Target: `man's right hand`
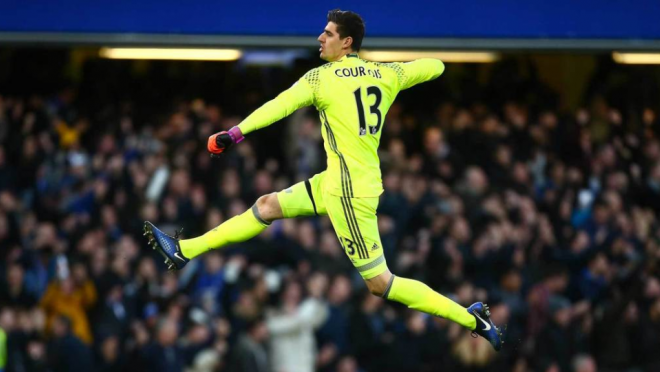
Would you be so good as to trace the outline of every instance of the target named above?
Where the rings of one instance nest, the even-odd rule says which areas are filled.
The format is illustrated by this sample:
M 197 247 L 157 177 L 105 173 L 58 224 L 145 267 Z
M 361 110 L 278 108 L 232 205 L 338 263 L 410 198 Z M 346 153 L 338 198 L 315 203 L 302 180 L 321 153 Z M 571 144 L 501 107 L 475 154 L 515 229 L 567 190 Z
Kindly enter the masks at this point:
M 207 150 L 210 152 L 212 157 L 216 157 L 235 144 L 241 142 L 244 138 L 240 129 L 236 126 L 227 131 L 224 131 L 211 135 L 208 140 L 207 145 Z

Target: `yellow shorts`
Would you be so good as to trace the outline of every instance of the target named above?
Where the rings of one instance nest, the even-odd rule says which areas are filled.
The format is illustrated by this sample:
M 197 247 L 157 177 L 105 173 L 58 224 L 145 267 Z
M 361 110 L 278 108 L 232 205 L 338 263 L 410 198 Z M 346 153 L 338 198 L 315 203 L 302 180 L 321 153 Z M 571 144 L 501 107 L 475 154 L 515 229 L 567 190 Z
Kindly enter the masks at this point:
M 351 198 L 333 195 L 324 190 L 323 181 L 327 172 L 322 172 L 305 181 L 299 183 L 278 193 L 277 196 L 285 218 L 292 218 L 302 216 L 329 216 L 339 240 L 346 254 L 364 279 L 370 279 L 379 275 L 387 270 L 387 266 L 383 251 L 379 233 L 376 213 L 379 197 L 359 198 Z

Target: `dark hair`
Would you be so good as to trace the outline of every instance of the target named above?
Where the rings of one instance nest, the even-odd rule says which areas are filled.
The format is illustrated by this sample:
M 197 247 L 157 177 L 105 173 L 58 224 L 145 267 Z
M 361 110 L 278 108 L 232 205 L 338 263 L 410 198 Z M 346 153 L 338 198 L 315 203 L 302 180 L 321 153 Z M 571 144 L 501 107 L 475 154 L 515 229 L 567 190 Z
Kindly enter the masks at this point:
M 365 30 L 364 21 L 359 14 L 349 11 L 343 11 L 339 9 L 334 9 L 329 11 L 327 17 L 327 21 L 337 24 L 337 30 L 341 39 L 343 39 L 349 36 L 353 39 L 352 46 L 352 50 L 356 52 L 360 50 L 363 38 L 364 38 Z
M 256 318 L 248 320 L 245 325 L 245 330 L 250 333 L 254 331 L 254 330 L 265 322 L 265 317 L 261 315 L 260 315 L 256 317 Z

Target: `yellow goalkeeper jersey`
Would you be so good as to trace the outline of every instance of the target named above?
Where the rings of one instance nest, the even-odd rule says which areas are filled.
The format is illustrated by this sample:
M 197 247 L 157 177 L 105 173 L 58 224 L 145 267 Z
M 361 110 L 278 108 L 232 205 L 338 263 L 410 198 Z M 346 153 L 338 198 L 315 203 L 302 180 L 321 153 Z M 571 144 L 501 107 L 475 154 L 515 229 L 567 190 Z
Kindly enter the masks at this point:
M 444 64 L 439 60 L 426 58 L 404 63 L 378 63 L 360 59 L 357 54 L 349 54 L 337 61 L 325 64 L 308 72 L 291 87 L 252 113 L 238 126 L 244 135 L 269 125 L 289 115 L 301 107 L 314 105 L 319 112 L 327 160 L 327 171 L 324 188 L 330 194 L 348 197 L 378 197 L 383 191 L 379 159 L 377 151 L 386 114 L 398 93 L 417 84 L 437 78 L 444 70 Z

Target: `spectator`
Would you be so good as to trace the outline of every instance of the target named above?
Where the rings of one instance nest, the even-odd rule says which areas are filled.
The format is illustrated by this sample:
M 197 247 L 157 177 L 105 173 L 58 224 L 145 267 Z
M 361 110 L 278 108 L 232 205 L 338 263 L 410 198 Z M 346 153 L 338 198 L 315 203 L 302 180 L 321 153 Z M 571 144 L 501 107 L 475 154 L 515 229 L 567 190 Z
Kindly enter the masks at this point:
M 120 338 L 114 335 L 111 335 L 100 341 L 100 347 L 98 360 L 96 369 L 100 372 L 117 372 L 124 371 L 126 362 L 120 346 Z
M 208 135 L 236 124 L 273 89 L 290 85 L 300 75 L 281 68 L 225 70 L 232 64 L 217 64 L 175 71 L 190 83 L 184 91 L 170 88 L 177 83 L 150 64 L 139 73 L 89 58 L 75 83 L 51 96 L 37 93 L 46 89 L 28 65 L 13 59 L 29 49 L 0 55 L 8 68 L 0 78 L 0 325 L 7 337 L 7 372 L 44 371 L 67 367 L 70 349 L 93 350 L 93 370 L 147 371 L 156 368 L 204 371 L 234 368 L 230 361 L 257 319 L 266 320 L 269 370 L 380 371 L 412 369 L 554 371 L 598 368 L 605 371 L 660 371 L 657 352 L 660 287 L 660 147 L 657 108 L 641 101 L 660 102 L 653 75 L 620 66 L 614 75 L 602 64 L 582 100 L 576 94 L 562 110 L 553 106 L 566 92 L 555 93 L 534 78 L 533 63 L 521 74 L 509 60 L 478 70 L 481 78 L 474 82 L 472 69 L 449 69 L 447 77 L 428 84 L 428 94 L 406 93 L 390 109 L 384 122 L 380 149 L 384 186 L 378 212 L 380 232 L 389 267 L 397 274 L 415 276 L 461 303 L 489 301 L 493 318 L 508 325 L 504 350 L 494 356 L 483 342 L 438 319 L 424 319 L 366 293 L 326 217 L 275 223 L 257 239 L 207 255 L 180 273 L 170 274 L 141 238 L 141 223 L 148 220 L 185 227 L 184 236 L 208 230 L 248 207 L 260 193 L 280 190 L 318 171 L 323 152 L 318 122 L 309 110 L 297 112 L 288 125 L 274 125 L 256 134 L 220 159 L 210 159 L 205 148 Z M 260 78 L 269 75 L 264 95 L 246 90 L 246 75 Z M 645 76 L 644 99 L 625 100 L 617 92 L 637 92 L 634 75 Z M 196 86 L 224 86 L 211 100 L 181 98 L 206 92 Z M 69 319 L 71 332 L 54 333 L 59 318 Z M 570 300 L 569 310 L 557 310 L 557 296 Z M 332 286 L 325 292 L 325 276 L 332 278 Z M 451 96 L 443 87 L 451 81 Z
M 40 305 L 46 313 L 47 319 L 47 331 L 53 331 L 53 324 L 55 319 L 59 316 L 65 316 L 70 320 L 73 334 L 86 344 L 92 343 L 92 332 L 87 315 L 87 311 L 95 304 L 97 294 L 93 283 L 82 276 L 76 279 L 70 276 L 68 276 L 51 282 L 41 300 Z
M 660 294 L 656 294 L 655 300 L 650 305 L 648 311 L 640 316 L 641 317 L 639 325 L 640 337 L 635 339 L 638 346 L 636 354 L 640 360 L 641 366 L 645 372 L 657 370 L 660 368 L 660 357 L 652 345 L 657 345 L 660 340 Z
M 383 342 L 386 329 L 386 320 L 382 313 L 382 309 L 384 300 L 380 297 L 374 296 L 369 292 L 363 292 L 360 307 L 354 310 L 351 319 L 349 330 L 351 343 L 351 351 L 360 361 L 360 365 L 367 370 L 377 370 L 383 358 L 381 358 L 382 352 L 385 346 Z
M 0 303 L 2 303 L 6 306 L 22 306 L 29 307 L 33 306 L 36 302 L 33 296 L 25 289 L 24 270 L 19 264 L 13 264 L 9 266 L 7 273 L 6 284 L 2 289 L 0 293 Z
M 271 371 L 268 355 L 265 347 L 265 343 L 268 338 L 268 329 L 265 322 L 260 319 L 250 323 L 247 327 L 246 332 L 240 336 L 235 349 L 234 348 L 231 364 L 228 371 L 245 372 L 267 372 Z
M 105 297 L 105 301 L 101 306 L 95 321 L 95 329 L 98 335 L 104 335 L 115 334 L 119 335 L 122 340 L 128 332 L 130 321 L 133 317 L 124 297 L 124 290 L 120 282 L 118 282 L 111 286 Z M 109 342 L 115 342 L 115 340 Z
M 349 352 L 349 340 L 348 335 L 349 323 L 348 304 L 351 294 L 351 284 L 349 278 L 343 275 L 338 275 L 333 280 L 330 286 L 327 297 L 329 313 L 324 325 L 318 330 L 317 337 L 321 345 L 326 344 L 332 344 L 341 356 Z
M 72 333 L 72 322 L 64 316 L 58 315 L 52 321 L 52 338 L 48 346 L 49 352 L 49 365 L 54 372 L 92 371 L 94 367 L 91 350 L 77 336 Z
M 287 283 L 282 293 L 281 304 L 279 309 L 272 311 L 267 317 L 267 323 L 268 331 L 271 336 L 270 341 L 271 356 L 273 361 L 272 365 L 275 370 L 284 370 L 292 372 L 315 371 L 316 355 L 316 346 L 313 332 L 320 327 L 327 318 L 328 314 L 327 305 L 323 302 L 322 297 L 327 286 L 327 279 L 324 275 L 318 274 L 309 280 L 307 287 L 310 296 L 303 300 L 303 288 L 298 282 L 294 281 Z
M 542 369 L 550 365 L 556 365 L 561 372 L 570 372 L 570 363 L 573 356 L 574 344 L 573 346 L 574 337 L 570 328 L 572 321 L 571 305 L 567 299 L 559 296 L 551 296 L 548 303 L 550 317 L 544 328 L 537 337 L 536 355 L 538 356 L 538 368 Z
M 589 355 L 581 354 L 574 357 L 572 363 L 573 368 L 572 369 L 573 372 L 597 372 L 597 366 L 594 358 Z
M 469 333 L 463 332 L 457 339 L 453 345 L 452 353 L 457 363 L 457 369 L 462 370 L 484 370 L 493 360 L 495 356 L 493 350 L 469 335 Z
M 427 315 L 420 312 L 416 312 L 410 311 L 407 315 L 405 326 L 405 330 L 395 338 L 393 349 L 402 351 L 397 353 L 395 358 L 388 359 L 393 361 L 394 365 L 389 366 L 386 370 L 407 371 L 418 371 L 424 369 L 424 356 L 426 329 L 426 323 Z
M 220 299 L 222 298 L 225 282 L 223 267 L 224 262 L 222 256 L 216 252 L 211 252 L 203 258 L 204 265 L 202 271 L 197 277 L 194 294 L 195 300 L 199 303 L 202 298 L 206 296 L 210 296 L 214 299 L 213 304 L 213 308 L 219 308 Z
M 147 370 L 171 372 L 182 372 L 184 367 L 184 361 L 182 351 L 176 344 L 178 335 L 178 327 L 175 321 L 164 317 L 158 324 L 156 332 L 156 339 L 142 349 L 144 363 Z
M 362 370 L 360 370 L 356 361 L 354 357 L 349 356 L 347 356 L 339 360 L 337 368 L 337 372 L 359 372 Z
M 568 279 L 566 272 L 562 269 L 556 267 L 547 273 L 545 279 L 530 290 L 528 297 L 528 302 L 530 305 L 528 323 L 528 333 L 531 338 L 535 338 L 548 321 L 551 316 L 550 307 L 550 297 L 557 295 L 561 295 L 566 288 Z M 555 305 L 561 305 L 561 302 Z

